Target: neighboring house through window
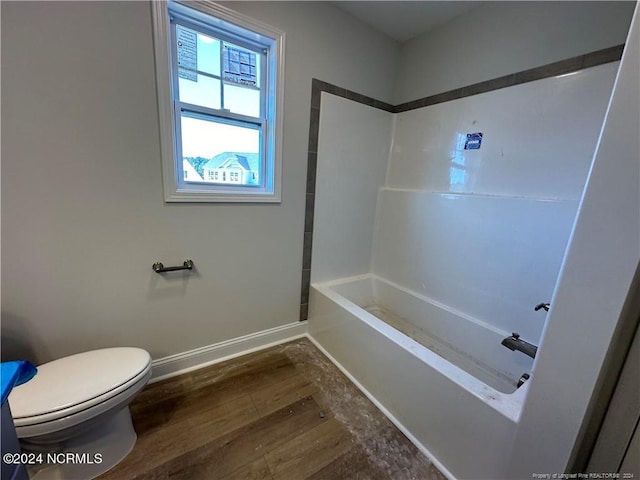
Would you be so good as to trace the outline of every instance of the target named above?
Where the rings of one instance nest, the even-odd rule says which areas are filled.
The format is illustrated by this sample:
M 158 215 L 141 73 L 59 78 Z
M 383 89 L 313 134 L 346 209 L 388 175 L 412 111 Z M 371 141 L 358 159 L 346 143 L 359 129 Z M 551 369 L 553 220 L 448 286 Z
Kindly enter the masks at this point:
M 259 185 L 259 165 L 260 159 L 258 154 L 247 152 L 225 152 L 216 156 L 207 162 L 203 167 L 205 174 L 216 181 L 222 177 L 224 182 L 243 185 Z
M 281 187 L 281 148 L 284 33 L 211 2 L 204 1 L 199 3 L 152 2 L 161 128 L 165 201 L 279 202 Z

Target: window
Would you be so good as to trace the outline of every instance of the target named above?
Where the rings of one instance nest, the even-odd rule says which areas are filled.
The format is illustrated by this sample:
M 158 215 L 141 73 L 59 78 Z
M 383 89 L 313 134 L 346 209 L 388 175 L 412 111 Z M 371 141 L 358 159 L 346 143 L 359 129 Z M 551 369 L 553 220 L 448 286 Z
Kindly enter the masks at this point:
M 164 199 L 169 202 L 279 202 L 281 187 L 281 145 L 284 33 L 209 1 L 196 3 L 152 2 L 154 14 L 154 33 L 162 147 Z

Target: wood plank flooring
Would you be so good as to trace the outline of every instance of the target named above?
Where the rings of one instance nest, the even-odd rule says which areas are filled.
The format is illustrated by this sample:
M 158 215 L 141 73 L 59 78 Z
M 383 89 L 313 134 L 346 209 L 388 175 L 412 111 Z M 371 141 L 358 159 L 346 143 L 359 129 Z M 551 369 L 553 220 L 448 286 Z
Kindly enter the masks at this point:
M 99 480 L 249 480 L 339 480 L 346 479 L 369 480 L 442 480 L 446 479 L 357 388 L 306 339 L 301 339 L 146 386 L 130 406 L 138 439 L 135 448 L 122 463 L 101 476 Z

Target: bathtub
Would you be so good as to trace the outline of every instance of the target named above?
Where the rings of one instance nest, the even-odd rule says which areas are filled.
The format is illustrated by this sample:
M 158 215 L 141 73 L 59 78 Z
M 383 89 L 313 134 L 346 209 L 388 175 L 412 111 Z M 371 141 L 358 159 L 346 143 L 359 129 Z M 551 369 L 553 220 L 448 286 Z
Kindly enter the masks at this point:
M 309 335 L 316 345 L 343 370 L 363 391 L 432 461 L 448 478 L 473 479 L 496 479 L 505 478 L 511 448 L 528 383 L 517 389 L 517 383 L 522 374 L 532 372 L 533 359 L 503 347 L 500 342 L 512 333 L 502 331 L 372 274 L 311 284 L 308 321 Z

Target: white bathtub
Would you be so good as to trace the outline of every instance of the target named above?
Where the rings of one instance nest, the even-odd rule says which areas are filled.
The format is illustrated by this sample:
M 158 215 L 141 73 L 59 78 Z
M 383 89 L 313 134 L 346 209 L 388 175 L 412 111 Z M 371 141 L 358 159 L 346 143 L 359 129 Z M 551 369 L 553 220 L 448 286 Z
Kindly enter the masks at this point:
M 309 308 L 309 334 L 314 342 L 332 358 L 398 426 L 449 478 L 497 480 L 504 477 L 519 416 L 528 385 L 516 389 L 516 383 L 522 374 L 531 372 L 533 360 L 519 352 L 511 352 L 499 343 L 512 332 L 503 332 L 376 276 L 370 274 L 311 285 Z

